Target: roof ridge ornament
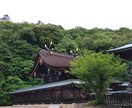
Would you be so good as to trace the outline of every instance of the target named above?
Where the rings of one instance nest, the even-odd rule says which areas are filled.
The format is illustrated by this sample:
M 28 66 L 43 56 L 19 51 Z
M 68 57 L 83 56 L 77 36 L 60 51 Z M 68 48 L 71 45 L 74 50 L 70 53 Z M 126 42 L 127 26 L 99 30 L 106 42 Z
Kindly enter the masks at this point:
M 76 59 L 78 55 L 77 51 L 80 50 L 78 48 L 78 46 L 74 52 L 71 50 L 70 51 L 71 55 L 72 54 Z
M 49 47 L 45 44 L 45 48 L 50 52 L 53 53 L 51 51 L 55 50 L 52 48 L 51 47 L 53 43 L 51 40 Z

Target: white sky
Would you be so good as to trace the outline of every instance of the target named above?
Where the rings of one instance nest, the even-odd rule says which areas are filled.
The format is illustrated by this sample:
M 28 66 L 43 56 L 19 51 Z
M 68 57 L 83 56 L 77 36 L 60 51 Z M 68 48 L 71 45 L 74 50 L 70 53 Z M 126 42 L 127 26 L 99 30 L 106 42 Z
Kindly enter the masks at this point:
M 45 24 L 49 23 L 58 25 L 62 25 L 65 29 L 70 29 L 79 26 L 89 29 L 96 27 L 101 28 L 106 28 L 117 29 L 121 27 L 125 27 L 132 28 L 132 0 L 0 0 L 0 17 L 3 17 L 3 15 L 8 14 L 13 22 L 21 22 L 26 21 L 30 23 L 37 23 L 39 19 L 40 20 Z

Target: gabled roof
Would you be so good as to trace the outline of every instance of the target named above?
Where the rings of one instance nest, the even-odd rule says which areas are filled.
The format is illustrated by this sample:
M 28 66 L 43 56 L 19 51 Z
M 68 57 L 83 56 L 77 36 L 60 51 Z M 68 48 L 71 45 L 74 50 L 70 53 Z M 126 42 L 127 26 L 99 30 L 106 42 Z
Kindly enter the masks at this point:
M 67 80 L 59 81 L 46 84 L 38 86 L 31 87 L 29 88 L 19 89 L 12 92 L 10 93 L 12 94 L 25 92 L 32 91 L 40 90 L 49 88 L 58 87 L 71 84 L 79 84 L 82 82 L 80 80 L 76 79 L 69 79 Z
M 44 62 L 45 63 L 50 66 L 58 68 L 66 68 L 66 67 L 70 68 L 71 67 L 70 62 L 75 59 L 75 57 L 71 55 L 60 53 L 55 52 L 46 50 L 41 50 L 39 53 L 39 55 L 42 59 Z
M 41 49 L 37 56 L 37 57 L 34 67 L 30 73 L 28 74 L 30 75 L 34 75 L 34 73 L 35 73 L 37 68 L 40 63 L 40 58 L 43 65 L 44 63 L 45 65 L 55 69 L 62 69 L 62 70 L 71 68 L 71 66 L 70 62 L 74 60 L 76 58 L 72 55 L 64 54 L 65 53 L 60 53 L 52 51 Z
M 116 52 L 114 53 L 118 52 L 116 53 L 123 52 L 127 51 L 132 50 L 132 43 L 130 44 L 129 44 L 116 48 L 108 50 L 106 51 L 111 52 Z

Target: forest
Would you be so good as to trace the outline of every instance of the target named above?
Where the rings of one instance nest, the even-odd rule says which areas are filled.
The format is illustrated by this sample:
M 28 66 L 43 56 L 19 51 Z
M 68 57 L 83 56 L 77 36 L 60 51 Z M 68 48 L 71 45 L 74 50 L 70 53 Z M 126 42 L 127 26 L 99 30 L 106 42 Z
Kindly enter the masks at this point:
M 79 53 L 80 55 L 83 50 L 89 50 L 99 52 L 103 52 L 109 49 L 115 48 L 132 42 L 132 29 L 127 28 L 125 27 L 121 27 L 121 28 L 117 30 L 113 30 L 108 28 L 104 29 L 98 28 L 88 29 L 81 27 L 76 27 L 72 29 L 66 30 L 60 25 L 49 24 L 37 23 L 37 24 L 25 22 L 19 23 L 14 23 L 8 20 L 1 20 L 0 23 L 0 105 L 8 105 L 12 103 L 11 100 L 10 92 L 11 92 L 17 89 L 41 84 L 44 82 L 39 78 L 33 78 L 29 77 L 28 73 L 30 72 L 34 65 L 35 57 L 36 59 L 37 54 L 41 48 L 45 49 L 45 43 L 48 47 L 51 41 L 53 42 L 52 47 L 54 51 L 66 53 L 70 54 L 71 49 L 74 53 L 76 49 L 77 47 L 78 49 L 78 55 Z M 132 62 L 125 61 L 123 62 L 127 62 L 128 66 L 129 66 L 128 71 L 123 73 L 122 77 L 122 81 L 129 81 L 132 77 Z

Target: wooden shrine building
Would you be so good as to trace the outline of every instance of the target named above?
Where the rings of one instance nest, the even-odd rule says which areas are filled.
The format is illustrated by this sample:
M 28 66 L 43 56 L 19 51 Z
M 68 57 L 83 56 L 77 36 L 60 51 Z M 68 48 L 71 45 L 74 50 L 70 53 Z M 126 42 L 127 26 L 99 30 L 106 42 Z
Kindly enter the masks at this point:
M 30 76 L 39 77 L 40 77 L 44 79 L 44 84 L 42 85 L 29 88 L 19 89 L 11 93 L 13 98 L 13 103 L 16 104 L 28 104 L 47 103 L 71 103 L 76 102 L 74 103 L 84 102 L 90 99 L 88 93 L 89 95 L 88 91 L 81 90 L 78 86 L 78 84 L 82 84 L 81 83 L 76 77 L 71 74 L 70 73 L 70 69 L 71 67 L 70 62 L 74 60 L 75 58 L 74 56 L 45 50 L 42 49 L 38 54 L 37 57 L 35 65 L 31 73 L 30 72 Z
M 35 63 L 34 67 L 30 74 L 30 76 L 35 77 L 39 77 L 43 79 L 44 80 L 44 84 L 42 85 L 31 87 L 29 88 L 19 89 L 12 92 L 13 104 L 29 104 L 48 103 L 46 104 L 55 103 L 79 103 L 86 102 L 90 100 L 94 99 L 94 97 L 90 91 L 83 90 L 77 86 L 80 84 L 82 84 L 81 81 L 74 76 L 70 73 L 70 69 L 71 67 L 70 62 L 74 60 L 76 58 L 72 55 L 71 55 L 45 50 L 42 49 L 38 54 Z M 116 54 L 114 55 L 119 55 L 121 58 L 129 60 L 132 60 L 132 44 L 130 44 L 117 48 L 106 51 L 108 52 Z M 113 90 L 114 89 L 110 94 L 113 94 L 109 96 L 109 102 L 107 103 L 113 104 L 113 102 L 117 102 L 118 98 L 115 100 L 116 98 L 112 96 L 114 96 L 119 97 L 116 95 L 126 96 L 125 100 L 128 96 L 129 95 L 127 90 L 126 89 L 127 88 L 126 84 L 124 85 L 121 83 L 117 83 L 120 85 L 112 86 Z M 129 92 L 132 92 L 131 87 L 129 87 Z M 123 97 L 121 100 L 124 99 Z M 125 101 L 122 102 L 126 102 L 126 100 Z M 119 88 L 120 86 L 120 90 Z
M 117 56 L 119 56 L 124 59 L 130 61 L 132 61 L 132 43 L 130 44 L 128 44 L 114 49 L 108 50 L 107 51 L 111 53 L 113 53 Z M 128 90 L 132 92 L 132 78 L 131 81 L 129 85 L 129 88 L 128 88 L 124 86 L 124 88 L 128 89 L 130 89 Z M 121 84 L 119 83 L 118 83 L 119 85 Z
M 114 55 L 119 55 L 121 58 L 132 61 L 132 44 L 128 44 L 114 49 L 108 50 L 106 51 L 116 54 Z
M 115 89 L 115 91 L 110 92 L 109 96 L 108 97 L 108 103 L 109 105 L 114 107 L 114 106 L 118 107 L 117 106 L 121 108 L 132 108 L 132 78 L 131 81 L 127 83 L 122 83 L 122 84 L 119 82 L 112 84 Z M 108 52 L 113 53 L 116 55 L 120 56 L 122 58 L 127 60 L 132 61 L 132 44 L 128 44 L 114 49 L 108 50 Z

